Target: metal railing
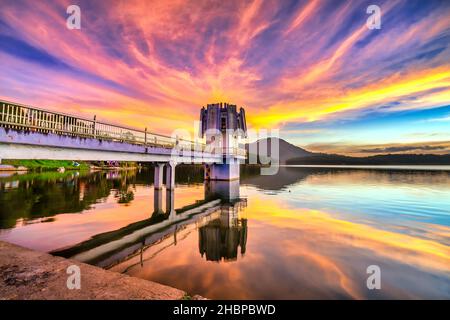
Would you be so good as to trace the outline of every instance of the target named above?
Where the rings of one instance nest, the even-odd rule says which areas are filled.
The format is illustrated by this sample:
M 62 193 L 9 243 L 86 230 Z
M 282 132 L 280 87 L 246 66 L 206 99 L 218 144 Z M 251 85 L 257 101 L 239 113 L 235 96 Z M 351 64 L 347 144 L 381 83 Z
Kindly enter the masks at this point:
M 7 128 L 21 130 L 26 130 L 43 133 L 52 133 L 56 134 L 122 142 L 153 147 L 161 147 L 171 149 L 177 147 L 183 150 L 189 149 L 193 151 L 208 151 L 207 146 L 203 143 L 196 142 L 180 138 L 175 138 L 150 132 L 145 127 L 145 130 L 139 130 L 96 121 L 96 116 L 92 119 L 88 119 L 41 109 L 1 100 L 0 101 L 0 126 Z M 246 149 L 234 148 L 233 151 L 234 155 L 246 156 Z

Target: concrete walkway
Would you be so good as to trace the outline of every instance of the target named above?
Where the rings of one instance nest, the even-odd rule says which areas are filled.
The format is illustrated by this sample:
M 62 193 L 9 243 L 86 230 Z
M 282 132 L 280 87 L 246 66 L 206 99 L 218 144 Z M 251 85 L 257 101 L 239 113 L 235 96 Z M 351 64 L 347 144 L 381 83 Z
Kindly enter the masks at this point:
M 181 299 L 186 296 L 186 292 L 171 287 L 113 272 L 75 261 L 35 251 L 0 241 L 0 299 L 107 299 Z M 81 289 L 67 289 L 67 278 L 72 275 L 67 273 L 67 268 L 72 265 L 80 267 L 81 281 Z

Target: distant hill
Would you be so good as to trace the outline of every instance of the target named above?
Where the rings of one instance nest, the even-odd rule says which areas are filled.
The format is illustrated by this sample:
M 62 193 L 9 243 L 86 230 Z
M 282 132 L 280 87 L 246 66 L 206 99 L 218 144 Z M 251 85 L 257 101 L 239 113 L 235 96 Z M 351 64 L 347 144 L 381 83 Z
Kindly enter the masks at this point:
M 286 164 L 305 164 L 328 165 L 450 165 L 450 154 L 443 155 L 421 154 L 394 154 L 378 155 L 366 157 L 353 157 L 331 154 L 314 154 L 307 157 L 298 157 L 287 160 Z
M 264 140 L 259 140 L 246 146 L 249 153 L 249 157 L 265 143 L 267 144 L 268 154 L 270 157 L 272 155 L 271 148 L 271 139 L 278 139 L 279 145 L 279 164 L 304 165 L 450 165 L 450 154 L 443 155 L 423 154 L 393 154 L 377 155 L 365 157 L 353 157 L 335 154 L 317 153 L 313 153 L 289 143 L 283 139 L 273 138 L 269 138 Z
M 255 142 L 251 143 L 246 146 L 248 153 L 249 151 L 249 156 L 254 153 L 258 154 L 258 152 L 262 146 L 266 145 L 268 150 L 267 154 L 272 157 L 271 147 L 272 143 L 271 139 L 277 139 L 279 146 L 279 164 L 287 164 L 287 161 L 296 158 L 301 158 L 311 156 L 315 154 L 306 150 L 296 146 L 282 139 L 276 138 L 268 138 L 266 139 L 262 139 Z

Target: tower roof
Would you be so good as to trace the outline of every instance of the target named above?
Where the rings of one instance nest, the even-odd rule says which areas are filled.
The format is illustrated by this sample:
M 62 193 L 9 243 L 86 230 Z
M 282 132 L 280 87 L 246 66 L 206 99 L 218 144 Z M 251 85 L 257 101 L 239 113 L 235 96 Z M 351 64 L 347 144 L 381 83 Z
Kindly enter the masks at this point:
M 202 107 L 200 114 L 200 118 L 201 126 L 200 134 L 203 138 L 207 130 L 218 130 L 223 133 L 227 130 L 238 130 L 242 136 L 246 136 L 247 128 L 246 124 L 245 111 L 241 106 L 237 112 L 237 106 L 233 104 L 225 103 L 216 103 L 212 104 L 207 104 L 206 108 Z

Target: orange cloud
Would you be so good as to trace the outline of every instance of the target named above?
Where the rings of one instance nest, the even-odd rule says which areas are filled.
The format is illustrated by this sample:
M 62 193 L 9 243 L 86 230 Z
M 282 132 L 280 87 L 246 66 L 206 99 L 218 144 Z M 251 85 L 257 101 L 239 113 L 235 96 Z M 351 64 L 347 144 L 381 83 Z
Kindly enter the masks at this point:
M 197 120 L 200 107 L 210 102 L 227 101 L 246 107 L 250 126 L 268 128 L 292 122 L 306 122 L 336 118 L 344 111 L 355 114 L 394 101 L 401 103 L 394 110 L 427 108 L 450 103 L 448 51 L 438 42 L 450 25 L 446 16 L 449 8 L 436 8 L 406 28 L 404 24 L 410 21 L 401 2 L 389 2 L 382 5 L 383 15 L 390 17 L 376 36 L 365 27 L 366 14 L 352 2 L 332 5 L 323 1 L 312 1 L 289 10 L 278 2 L 257 0 L 249 2 L 233 1 L 212 4 L 207 1 L 142 1 L 112 2 L 94 7 L 82 1 L 82 29 L 73 31 L 65 28 L 64 8 L 69 2 L 61 1 L 33 3 L 33 10 L 23 10 L 19 4 L 9 3 L 2 8 L 1 18 L 12 31 L 6 35 L 26 43 L 55 61 L 54 65 L 42 64 L 42 60 L 9 53 L 0 52 L 3 62 L 0 71 L 11 76 L 4 80 L 0 96 L 16 101 L 53 109 L 64 109 L 85 115 L 95 113 L 97 118 L 167 133 L 182 127 L 192 131 L 192 121 Z M 417 57 L 428 53 L 421 44 L 427 44 L 438 53 L 426 59 Z M 408 103 L 401 101 L 419 94 L 420 98 Z M 396 19 L 400 22 L 396 25 L 388 23 Z M 438 93 L 432 90 L 446 88 Z

